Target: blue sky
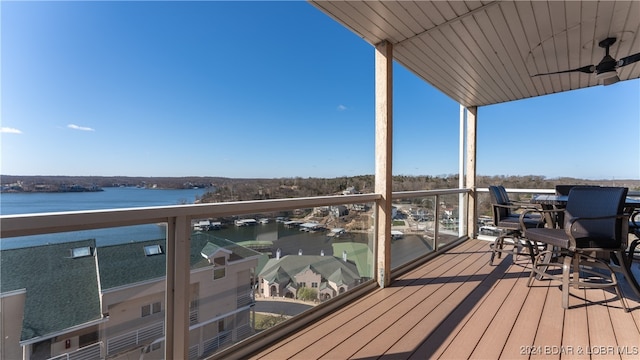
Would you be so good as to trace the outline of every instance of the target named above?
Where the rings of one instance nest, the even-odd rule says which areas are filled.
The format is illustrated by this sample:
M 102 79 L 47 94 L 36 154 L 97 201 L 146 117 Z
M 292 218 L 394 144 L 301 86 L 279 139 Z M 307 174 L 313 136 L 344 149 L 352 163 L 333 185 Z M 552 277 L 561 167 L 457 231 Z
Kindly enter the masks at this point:
M 374 48 L 306 2 L 1 2 L 1 175 L 29 175 L 289 177 L 331 177 L 374 174 Z M 596 179 L 640 178 L 640 84 L 637 80 L 479 108 L 477 171 L 482 175 L 539 175 L 551 178 L 563 176 Z M 394 66 L 394 175 L 442 175 L 458 173 L 459 105 L 398 65 Z M 499 159 L 504 153 L 525 158 L 507 164 Z

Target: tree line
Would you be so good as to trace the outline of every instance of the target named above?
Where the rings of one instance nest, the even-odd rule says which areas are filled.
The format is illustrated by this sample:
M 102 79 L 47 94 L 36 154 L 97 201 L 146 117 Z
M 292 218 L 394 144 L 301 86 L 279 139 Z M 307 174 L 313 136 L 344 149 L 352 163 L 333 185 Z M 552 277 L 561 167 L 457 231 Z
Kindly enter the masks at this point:
M 29 185 L 37 185 L 50 184 L 54 185 L 75 184 L 86 186 L 96 185 L 101 187 L 130 186 L 154 187 L 164 189 L 174 189 L 200 187 L 206 187 L 211 190 L 202 196 L 201 202 L 224 202 L 335 195 L 351 190 L 358 193 L 373 193 L 375 180 L 373 175 L 346 176 L 331 178 L 251 178 L 199 177 L 137 177 L 115 176 L 108 177 L 94 176 L 25 176 L 3 175 L 1 181 L 3 185 L 20 182 Z M 497 176 L 476 176 L 477 187 L 484 187 L 499 184 L 508 188 L 551 189 L 557 184 L 620 186 L 627 187 L 631 190 L 640 190 L 640 180 L 588 180 L 565 177 L 550 179 L 539 175 L 519 176 L 495 175 Z M 410 191 L 458 188 L 458 175 L 423 176 L 395 175 L 392 182 L 393 191 Z

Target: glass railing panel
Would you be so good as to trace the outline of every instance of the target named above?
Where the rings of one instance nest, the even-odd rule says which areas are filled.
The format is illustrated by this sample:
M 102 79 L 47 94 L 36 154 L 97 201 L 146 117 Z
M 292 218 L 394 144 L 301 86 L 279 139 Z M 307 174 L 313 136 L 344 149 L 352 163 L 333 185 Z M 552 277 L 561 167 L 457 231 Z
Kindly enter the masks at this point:
M 305 312 L 322 303 L 349 292 L 373 277 L 374 202 L 282 210 L 277 212 L 246 214 L 234 216 L 198 218 L 193 220 L 192 247 L 198 247 L 201 254 L 212 266 L 191 272 L 191 284 L 198 284 L 192 295 L 190 310 L 190 352 L 199 356 L 209 355 Z
M 436 230 L 435 211 L 435 196 L 418 197 L 404 198 L 393 202 L 393 206 L 392 210 L 393 218 L 391 234 L 391 263 L 392 269 L 403 265 L 433 251 L 435 247 Z
M 452 190 L 419 191 L 411 192 L 398 192 L 393 194 L 393 213 L 391 255 L 392 270 L 437 250 L 439 247 L 449 244 L 466 234 L 466 207 L 467 199 L 466 190 Z M 462 208 L 463 216 L 459 216 Z
M 464 209 L 465 207 L 461 205 L 461 196 L 458 194 L 444 194 L 438 196 L 438 225 L 439 229 L 438 234 L 438 246 L 441 247 L 446 245 L 456 240 L 465 233 L 464 216 L 460 216 L 460 209 Z M 462 197 L 463 204 L 464 206 L 464 197 Z

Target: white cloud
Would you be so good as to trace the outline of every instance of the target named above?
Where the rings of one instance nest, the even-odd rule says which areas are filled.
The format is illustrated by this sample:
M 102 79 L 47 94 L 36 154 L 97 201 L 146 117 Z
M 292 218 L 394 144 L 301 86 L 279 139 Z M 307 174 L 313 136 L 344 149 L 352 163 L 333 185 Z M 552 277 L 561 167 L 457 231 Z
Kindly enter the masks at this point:
M 74 124 L 70 124 L 66 126 L 71 129 L 83 131 L 95 131 L 93 128 L 80 126 Z
M 6 127 L 1 127 L 0 129 L 0 133 L 5 133 L 18 134 L 22 134 L 22 131 L 18 129 L 14 128 Z
M 340 104 L 337 108 L 338 111 L 343 111 L 347 110 L 347 107 L 341 104 L 341 106 Z

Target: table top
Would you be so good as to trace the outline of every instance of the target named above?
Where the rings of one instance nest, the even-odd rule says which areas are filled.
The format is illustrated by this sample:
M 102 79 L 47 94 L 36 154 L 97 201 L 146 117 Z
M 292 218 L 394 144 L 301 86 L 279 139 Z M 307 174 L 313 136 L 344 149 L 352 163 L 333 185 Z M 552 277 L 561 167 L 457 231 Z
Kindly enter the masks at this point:
M 568 195 L 541 194 L 532 196 L 531 203 L 545 205 L 566 205 L 568 199 Z M 629 197 L 627 197 L 625 201 L 625 207 L 640 208 L 640 199 Z

